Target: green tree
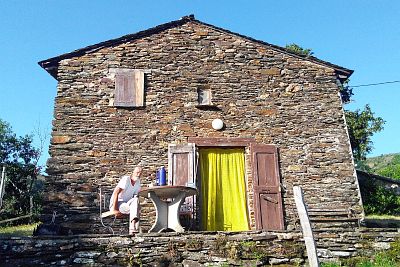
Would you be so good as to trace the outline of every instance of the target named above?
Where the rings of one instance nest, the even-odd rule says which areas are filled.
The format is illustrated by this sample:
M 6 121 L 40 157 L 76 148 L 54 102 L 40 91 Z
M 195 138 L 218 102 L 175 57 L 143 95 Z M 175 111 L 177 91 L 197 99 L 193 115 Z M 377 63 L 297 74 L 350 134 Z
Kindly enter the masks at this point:
M 359 109 L 352 111 L 346 110 L 345 113 L 349 134 L 353 155 L 356 163 L 360 163 L 361 161 L 366 159 L 367 154 L 373 150 L 373 144 L 371 138 L 375 133 L 381 131 L 385 122 L 381 117 L 375 117 L 369 105 L 367 104 L 362 111 Z
M 38 187 L 37 176 L 40 172 L 40 168 L 38 166 L 38 160 L 40 156 L 40 151 L 32 146 L 32 136 L 28 135 L 21 137 L 17 137 L 8 123 L 0 119 L 0 166 L 6 166 L 6 181 L 5 192 L 3 200 L 3 205 L 0 211 L 0 219 L 5 219 L 28 214 L 30 210 L 30 199 L 32 196 L 35 204 L 40 203 L 40 191 Z
M 285 46 L 285 47 L 288 51 L 296 54 L 302 56 L 307 56 L 305 57 L 312 56 L 314 54 L 311 49 L 302 48 L 302 47 L 294 43 L 290 44 Z

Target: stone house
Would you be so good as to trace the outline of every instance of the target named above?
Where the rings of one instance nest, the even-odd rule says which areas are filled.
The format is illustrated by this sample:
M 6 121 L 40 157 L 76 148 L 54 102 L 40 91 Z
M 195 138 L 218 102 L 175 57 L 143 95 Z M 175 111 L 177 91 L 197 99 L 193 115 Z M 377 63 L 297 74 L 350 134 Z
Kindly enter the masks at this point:
M 306 202 L 313 212 L 323 214 L 321 222 L 336 222 L 326 218 L 342 212 L 354 221 L 362 217 L 363 213 L 340 94 L 341 83 L 354 71 L 311 57 L 298 56 L 280 47 L 226 30 L 197 20 L 192 15 L 142 31 L 93 45 L 39 62 L 41 66 L 58 81 L 48 170 L 45 216 L 49 220 L 53 211 L 57 211 L 57 221 L 79 233 L 98 231 L 98 188 L 102 187 L 111 190 L 121 175 L 130 172 L 133 166 L 141 162 L 144 166 L 143 186 L 147 186 L 155 180 L 156 170 L 161 166 L 168 166 L 169 184 L 195 184 L 199 192 L 195 199 L 188 199 L 186 205 L 190 212 L 191 227 L 201 230 L 293 230 L 299 228 L 295 208 L 292 186 L 299 185 L 303 188 Z M 152 204 L 142 199 L 142 220 L 145 228 L 150 226 L 154 216 Z M 206 225 L 210 217 L 217 221 L 233 214 L 243 219 L 236 228 L 229 219 L 221 225 Z M 229 158 L 219 166 L 216 159 L 225 155 Z M 213 129 L 213 121 L 215 127 L 222 123 L 222 129 Z

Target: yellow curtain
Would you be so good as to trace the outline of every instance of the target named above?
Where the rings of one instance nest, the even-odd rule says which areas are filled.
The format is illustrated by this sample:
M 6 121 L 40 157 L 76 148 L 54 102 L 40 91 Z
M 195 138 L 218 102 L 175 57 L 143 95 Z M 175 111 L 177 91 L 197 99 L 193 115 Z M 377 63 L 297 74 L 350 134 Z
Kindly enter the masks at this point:
M 246 195 L 244 159 L 244 149 L 239 149 L 206 148 L 200 149 L 199 156 L 201 183 L 202 225 L 204 230 L 215 231 L 215 230 L 226 231 L 240 231 L 249 229 Z

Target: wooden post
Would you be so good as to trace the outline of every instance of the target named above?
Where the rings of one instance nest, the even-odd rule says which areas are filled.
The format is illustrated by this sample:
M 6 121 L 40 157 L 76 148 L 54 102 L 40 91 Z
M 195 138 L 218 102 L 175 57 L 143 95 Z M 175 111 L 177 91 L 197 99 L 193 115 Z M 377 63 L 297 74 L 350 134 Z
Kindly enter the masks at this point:
M 295 202 L 296 206 L 300 220 L 300 223 L 302 228 L 303 236 L 305 243 L 310 267 L 319 267 L 320 265 L 318 259 L 315 241 L 313 235 L 313 234 L 306 207 L 304 202 L 302 189 L 298 185 L 293 187 Z
M 30 196 L 30 214 L 29 212 L 30 216 L 29 223 L 32 223 L 33 207 L 33 196 Z
M 6 167 L 4 166 L 3 165 L 2 172 L 0 183 L 0 210 L 1 210 L 3 202 L 3 198 L 5 189 L 5 182 L 6 184 L 5 177 L 5 173 Z

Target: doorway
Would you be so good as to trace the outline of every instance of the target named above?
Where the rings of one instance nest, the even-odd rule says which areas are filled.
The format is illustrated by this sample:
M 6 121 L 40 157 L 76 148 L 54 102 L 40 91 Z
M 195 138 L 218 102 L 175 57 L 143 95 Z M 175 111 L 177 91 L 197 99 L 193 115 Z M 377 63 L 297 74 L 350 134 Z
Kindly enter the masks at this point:
M 245 176 L 245 153 L 244 148 L 217 148 L 203 148 L 199 149 L 200 192 L 201 216 L 202 229 L 209 231 L 240 231 L 249 230 L 249 223 Z

